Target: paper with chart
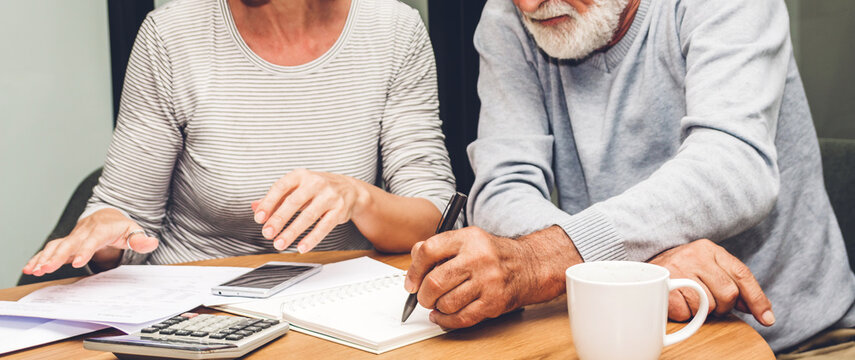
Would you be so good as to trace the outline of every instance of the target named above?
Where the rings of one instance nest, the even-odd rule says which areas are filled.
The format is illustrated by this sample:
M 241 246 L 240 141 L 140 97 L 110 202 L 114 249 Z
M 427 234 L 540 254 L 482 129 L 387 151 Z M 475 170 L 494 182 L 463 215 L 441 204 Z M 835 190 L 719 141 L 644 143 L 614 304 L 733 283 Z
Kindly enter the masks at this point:
M 146 323 L 174 315 L 196 307 L 214 297 L 210 292 L 210 288 L 251 270 L 250 268 L 227 267 L 127 265 L 83 279 L 72 284 L 52 286 L 35 291 L 16 302 L 0 302 L 0 315 L 20 316 L 102 323 L 113 325 Z

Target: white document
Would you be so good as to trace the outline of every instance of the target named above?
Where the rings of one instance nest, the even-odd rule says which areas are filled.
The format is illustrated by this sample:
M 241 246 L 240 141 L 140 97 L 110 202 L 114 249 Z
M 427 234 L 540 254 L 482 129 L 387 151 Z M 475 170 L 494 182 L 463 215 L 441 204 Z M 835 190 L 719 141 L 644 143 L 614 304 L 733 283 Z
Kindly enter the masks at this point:
M 9 315 L 91 322 L 132 324 L 147 323 L 174 315 L 195 308 L 214 296 L 210 292 L 210 288 L 251 270 L 250 268 L 222 267 L 131 265 L 127 265 L 83 279 L 72 284 L 47 287 L 33 292 L 16 302 L 0 302 L 0 315 Z
M 4 316 L 0 316 L 0 354 L 23 349 L 42 344 L 52 342 L 106 328 L 107 326 L 96 324 L 45 319 Z
M 266 299 L 261 300 L 254 298 L 216 296 L 203 304 L 207 307 L 251 302 L 257 304 L 263 302 L 270 303 L 274 311 L 278 312 L 278 308 L 283 297 L 351 284 L 357 282 L 399 274 L 401 270 L 363 255 L 362 257 L 324 265 L 320 272 Z

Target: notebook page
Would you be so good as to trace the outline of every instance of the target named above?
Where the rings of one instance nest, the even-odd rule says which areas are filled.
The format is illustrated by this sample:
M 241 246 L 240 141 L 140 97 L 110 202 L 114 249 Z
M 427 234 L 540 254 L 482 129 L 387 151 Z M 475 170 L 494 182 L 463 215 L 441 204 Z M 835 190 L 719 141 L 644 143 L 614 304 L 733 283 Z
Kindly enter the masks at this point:
M 363 346 L 378 352 L 389 350 L 444 333 L 439 326 L 429 321 L 429 311 L 419 305 L 405 324 L 399 323 L 405 302 L 409 294 L 403 289 L 404 275 L 396 275 L 290 298 L 283 303 L 284 318 L 296 326 Z

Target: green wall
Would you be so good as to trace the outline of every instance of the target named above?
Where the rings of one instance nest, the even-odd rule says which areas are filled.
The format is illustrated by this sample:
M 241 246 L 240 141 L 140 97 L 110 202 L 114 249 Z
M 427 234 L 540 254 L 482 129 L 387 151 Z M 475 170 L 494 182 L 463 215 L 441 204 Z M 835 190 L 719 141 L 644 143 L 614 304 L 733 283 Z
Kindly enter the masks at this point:
M 0 172 L 0 246 L 0 288 L 14 286 L 20 274 L 20 269 L 41 245 L 55 224 L 74 189 L 83 178 L 102 164 L 111 135 L 112 102 L 110 62 L 106 0 L 28 0 L 24 1 L 0 1 L 0 28 L 4 56 L 0 56 Z
M 787 0 L 791 18 L 791 32 L 795 54 L 809 101 L 814 121 L 819 137 L 826 137 L 855 139 L 855 60 L 855 0 Z

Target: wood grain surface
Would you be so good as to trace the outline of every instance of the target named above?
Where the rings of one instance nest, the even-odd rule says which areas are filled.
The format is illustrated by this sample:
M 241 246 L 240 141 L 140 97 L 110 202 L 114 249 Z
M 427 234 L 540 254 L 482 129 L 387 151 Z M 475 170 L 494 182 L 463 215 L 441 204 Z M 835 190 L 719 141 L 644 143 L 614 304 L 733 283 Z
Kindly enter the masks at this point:
M 472 359 L 576 359 L 567 313 L 566 297 L 562 296 L 547 303 L 530 306 L 495 319 L 489 320 L 470 328 L 456 330 L 447 334 L 378 355 L 373 354 L 292 331 L 275 341 L 247 355 L 247 359 Z M 775 359 L 772 351 L 760 335 L 746 323 L 731 315 L 723 318 L 710 318 L 698 332 L 687 340 L 664 349 L 660 359 Z M 405 270 L 410 264 L 410 255 L 388 255 L 370 251 L 337 251 L 302 254 L 278 254 L 256 255 L 187 263 L 189 265 L 256 267 L 269 261 L 289 261 L 327 263 L 363 256 L 367 256 Z M 112 354 L 85 350 L 82 345 L 83 338 L 90 337 L 122 334 L 115 330 L 110 329 L 8 354 L 3 359 L 116 359 Z M 40 287 L 74 282 L 78 279 L 67 279 L 0 290 L 0 300 L 17 300 Z M 668 332 L 674 332 L 685 324 L 668 323 Z M 197 312 L 219 313 L 200 307 Z

